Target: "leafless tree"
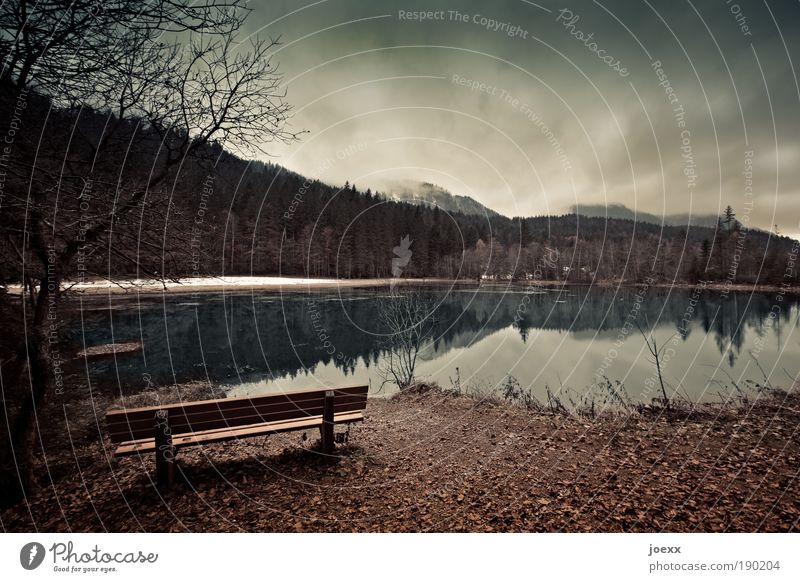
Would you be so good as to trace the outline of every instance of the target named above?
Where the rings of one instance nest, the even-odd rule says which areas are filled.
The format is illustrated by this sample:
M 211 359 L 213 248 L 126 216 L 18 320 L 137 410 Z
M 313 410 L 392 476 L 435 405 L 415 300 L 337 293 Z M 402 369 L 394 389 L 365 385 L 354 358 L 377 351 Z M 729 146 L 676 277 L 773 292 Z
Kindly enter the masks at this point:
M 167 239 L 185 237 L 182 220 L 170 198 L 188 159 L 218 155 L 223 146 L 238 151 L 263 151 L 271 141 L 290 141 L 297 136 L 286 128 L 290 109 L 272 53 L 278 41 L 255 39 L 239 44 L 237 34 L 249 12 L 245 0 L 72 0 L 8 0 L 0 5 L 0 48 L 3 57 L 0 75 L 0 122 L 13 143 L 4 151 L 5 178 L 0 206 L 0 237 L 5 241 L 0 285 L 22 281 L 26 296 L 22 304 L 27 332 L 20 356 L 28 373 L 13 379 L 3 378 L 4 393 L 15 380 L 24 385 L 9 429 L 11 446 L 3 451 L 4 488 L 17 498 L 32 484 L 31 462 L 35 439 L 35 412 L 45 404 L 53 391 L 55 361 L 51 335 L 65 281 L 74 276 L 103 275 L 84 271 L 104 253 L 131 263 L 138 270 L 158 277 L 155 265 L 173 260 Z
M 662 360 L 663 351 L 668 342 L 666 342 L 659 348 L 655 337 L 651 329 L 649 334 L 645 332 L 641 326 L 637 322 L 637 327 L 645 342 L 648 350 L 653 358 L 653 364 L 655 367 L 657 376 L 662 394 L 663 405 L 668 413 L 671 412 L 671 400 L 668 395 L 663 377 Z

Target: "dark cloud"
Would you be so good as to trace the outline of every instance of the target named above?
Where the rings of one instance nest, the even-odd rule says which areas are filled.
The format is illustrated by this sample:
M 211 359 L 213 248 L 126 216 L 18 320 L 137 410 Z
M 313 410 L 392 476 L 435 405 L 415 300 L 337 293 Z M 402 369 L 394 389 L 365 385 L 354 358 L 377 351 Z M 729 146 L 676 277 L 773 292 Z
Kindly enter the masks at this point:
M 381 187 L 397 179 L 427 180 L 472 197 L 501 213 L 531 215 L 563 211 L 575 203 L 619 202 L 652 213 L 714 212 L 730 203 L 760 228 L 777 223 L 787 233 L 800 233 L 800 146 L 797 141 L 800 92 L 792 63 L 800 63 L 797 36 L 800 4 L 750 2 L 546 2 L 375 2 L 330 0 L 321 2 L 253 2 L 249 33 L 280 36 L 284 44 L 276 55 L 287 78 L 289 97 L 296 109 L 293 125 L 311 132 L 301 143 L 276 150 L 277 161 L 297 171 L 337 183 L 348 180 L 362 187 Z M 421 21 L 400 18 L 400 13 L 437 11 L 437 19 Z M 745 191 L 745 163 L 752 150 L 753 197 Z M 662 79 L 654 71 L 653 61 L 661 61 Z M 674 110 L 680 105 L 685 113 L 679 120 Z M 674 93 L 670 104 L 665 79 Z

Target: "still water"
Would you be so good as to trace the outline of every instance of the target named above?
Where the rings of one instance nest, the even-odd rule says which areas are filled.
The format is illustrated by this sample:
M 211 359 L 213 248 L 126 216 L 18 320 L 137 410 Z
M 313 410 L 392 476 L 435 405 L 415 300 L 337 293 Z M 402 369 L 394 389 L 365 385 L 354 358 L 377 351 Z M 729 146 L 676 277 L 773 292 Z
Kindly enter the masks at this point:
M 578 395 L 604 377 L 622 382 L 632 400 L 647 401 L 659 394 L 652 359 L 639 328 L 651 331 L 661 353 L 663 376 L 669 389 L 693 400 L 712 401 L 754 383 L 788 386 L 800 370 L 800 336 L 795 332 L 800 304 L 797 297 L 777 294 L 723 293 L 708 290 L 567 287 L 546 289 L 523 285 L 485 285 L 478 287 L 425 287 L 420 290 L 432 312 L 433 340 L 423 351 L 416 375 L 446 387 L 457 381 L 463 389 L 490 391 L 502 385 L 510 374 L 542 400 L 547 390 Z M 390 394 L 397 388 L 382 381 L 386 332 L 378 316 L 380 303 L 393 300 L 386 288 L 324 290 L 315 292 L 172 295 L 136 300 L 84 299 L 69 324 L 65 338 L 71 349 L 114 342 L 143 341 L 143 352 L 90 361 L 89 374 L 94 385 L 115 392 L 136 393 L 149 384 L 164 385 L 200 380 L 221 386 L 233 396 L 327 385 L 370 384 L 373 395 Z

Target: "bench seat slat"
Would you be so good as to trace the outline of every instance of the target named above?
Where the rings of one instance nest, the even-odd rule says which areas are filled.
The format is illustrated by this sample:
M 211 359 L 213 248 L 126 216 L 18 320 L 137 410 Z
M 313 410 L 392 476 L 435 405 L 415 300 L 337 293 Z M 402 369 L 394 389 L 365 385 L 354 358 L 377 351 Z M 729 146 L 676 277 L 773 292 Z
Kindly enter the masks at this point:
M 223 414 L 234 416 L 243 412 L 277 412 L 289 410 L 305 409 L 310 406 L 322 405 L 324 393 L 315 392 L 302 399 L 298 398 L 287 399 L 277 395 L 244 401 L 237 401 L 228 406 L 216 405 L 209 407 L 203 401 L 195 403 L 188 402 L 177 408 L 168 406 L 160 407 L 156 406 L 134 411 L 127 409 L 108 411 L 107 416 L 107 423 L 111 426 L 124 425 L 141 421 L 151 421 L 156 410 L 168 410 L 171 419 L 189 418 Z M 336 402 L 358 402 L 364 399 L 364 395 L 341 394 L 336 396 Z
M 235 414 L 206 412 L 188 417 L 170 418 L 169 423 L 173 433 L 194 432 L 201 430 L 232 427 L 269 422 L 278 422 L 286 420 L 301 419 L 322 415 L 324 405 L 320 404 L 303 408 L 291 408 L 287 410 L 275 411 L 264 411 L 256 409 L 240 410 Z M 154 418 L 152 416 L 121 424 L 109 425 L 109 434 L 112 441 L 117 442 L 149 437 L 153 430 Z M 360 401 L 335 403 L 334 408 L 335 413 L 355 412 L 366 408 L 366 397 Z
M 297 420 L 263 423 L 241 426 L 233 428 L 224 428 L 173 435 L 173 447 L 178 448 L 206 444 L 295 430 L 319 428 L 322 424 L 322 415 Z M 116 457 L 155 452 L 155 442 L 153 438 L 122 442 L 113 453 Z M 347 412 L 334 415 L 334 424 L 342 424 L 363 421 L 364 417 L 363 412 Z

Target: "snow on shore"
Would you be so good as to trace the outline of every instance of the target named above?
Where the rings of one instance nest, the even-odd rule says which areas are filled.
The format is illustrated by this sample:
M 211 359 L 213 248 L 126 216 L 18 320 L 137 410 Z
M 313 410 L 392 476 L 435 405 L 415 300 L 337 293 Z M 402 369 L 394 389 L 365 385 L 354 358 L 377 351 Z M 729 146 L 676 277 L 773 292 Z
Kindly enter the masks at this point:
M 78 282 L 63 282 L 62 288 L 80 294 L 166 293 L 185 293 L 209 291 L 244 291 L 250 289 L 271 289 L 278 290 L 286 288 L 326 288 L 389 285 L 391 281 L 387 279 L 330 279 L 264 276 L 231 276 L 229 277 L 196 277 L 173 281 L 160 281 L 152 279 L 138 279 L 111 281 L 105 280 L 97 280 Z M 11 285 L 7 288 L 9 293 L 21 294 L 21 285 Z

